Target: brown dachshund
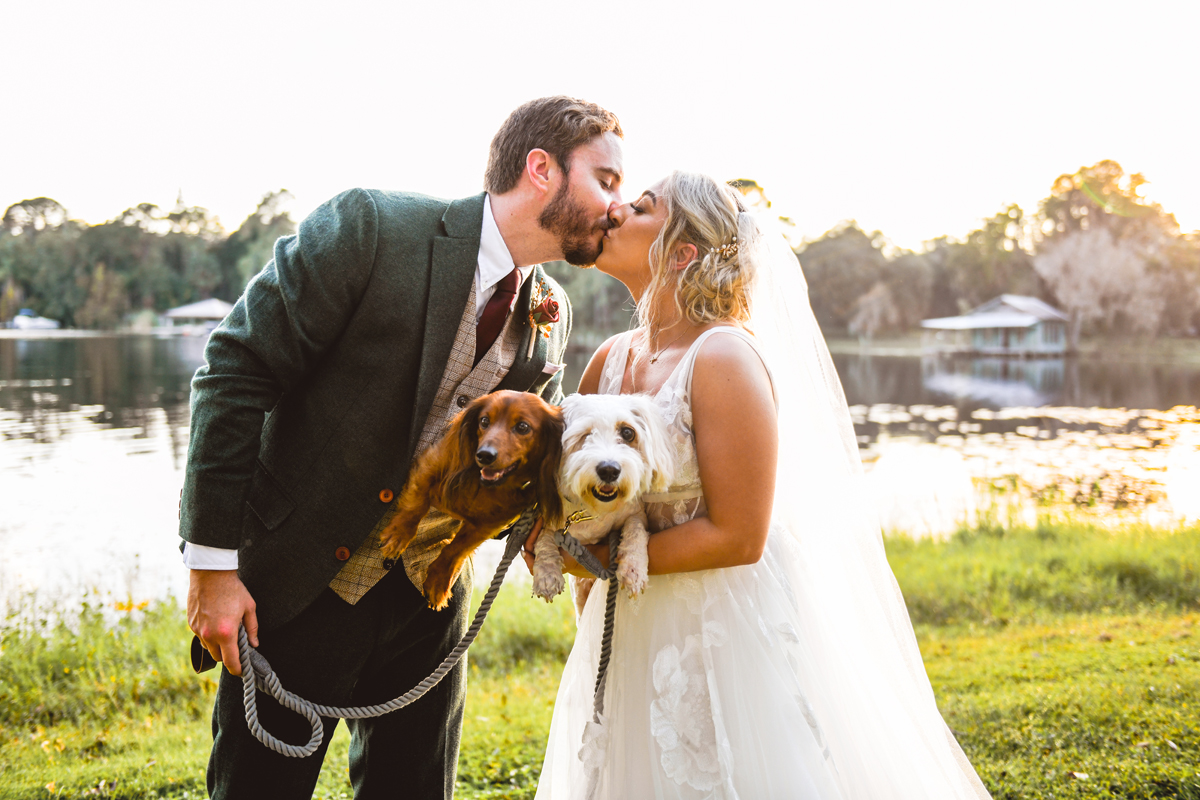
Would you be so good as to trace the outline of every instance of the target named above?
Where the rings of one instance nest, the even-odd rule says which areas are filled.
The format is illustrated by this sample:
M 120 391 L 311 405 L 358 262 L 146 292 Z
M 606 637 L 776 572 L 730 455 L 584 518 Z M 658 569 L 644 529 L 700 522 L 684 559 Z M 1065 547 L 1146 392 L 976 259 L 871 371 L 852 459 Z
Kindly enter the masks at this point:
M 452 581 L 464 561 L 478 546 L 514 522 L 525 509 L 537 502 L 546 518 L 561 517 L 561 503 L 556 480 L 562 449 L 563 420 L 561 411 L 531 393 L 500 391 L 478 398 L 455 417 L 444 436 L 421 455 L 396 503 L 396 512 L 381 536 L 383 556 L 393 559 L 403 553 L 415 535 L 419 523 L 432 506 L 463 522 L 460 528 L 429 568 L 423 588 L 429 607 L 439 611 L 448 604 Z

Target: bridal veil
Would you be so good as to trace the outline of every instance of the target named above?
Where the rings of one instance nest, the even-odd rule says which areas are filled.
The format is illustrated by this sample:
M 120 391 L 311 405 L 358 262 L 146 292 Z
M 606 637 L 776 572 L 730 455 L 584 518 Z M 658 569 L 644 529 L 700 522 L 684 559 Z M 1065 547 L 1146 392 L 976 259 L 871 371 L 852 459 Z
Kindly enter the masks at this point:
M 985 798 L 990 797 L 937 709 L 901 592 L 887 561 L 879 526 L 866 493 L 857 442 L 842 386 L 809 302 L 806 282 L 797 259 L 781 235 L 753 213 L 739 215 L 738 237 L 742 260 L 755 268 L 751 327 L 761 353 L 772 372 L 779 411 L 780 446 L 773 522 L 793 540 L 801 557 L 789 560 L 788 577 L 802 627 L 798 634 L 808 640 L 805 689 L 843 795 L 848 798 Z

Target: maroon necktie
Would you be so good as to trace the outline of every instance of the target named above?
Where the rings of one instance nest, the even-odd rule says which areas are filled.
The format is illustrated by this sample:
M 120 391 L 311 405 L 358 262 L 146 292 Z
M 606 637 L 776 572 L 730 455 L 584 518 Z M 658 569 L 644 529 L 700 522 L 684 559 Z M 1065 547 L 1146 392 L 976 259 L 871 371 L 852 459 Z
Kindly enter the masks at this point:
M 476 366 L 495 341 L 503 328 L 511 305 L 519 285 L 519 271 L 515 268 L 498 283 L 492 296 L 487 302 L 477 325 L 474 363 Z

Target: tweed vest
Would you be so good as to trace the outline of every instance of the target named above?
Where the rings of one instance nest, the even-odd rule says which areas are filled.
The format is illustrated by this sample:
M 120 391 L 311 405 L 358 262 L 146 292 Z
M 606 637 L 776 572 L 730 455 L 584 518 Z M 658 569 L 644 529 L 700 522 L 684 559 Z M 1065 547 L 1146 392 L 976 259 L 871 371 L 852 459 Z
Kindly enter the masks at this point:
M 473 284 L 461 318 L 450 356 L 429 414 L 425 421 L 414 456 L 414 464 L 423 452 L 442 437 L 454 416 L 472 401 L 494 390 L 507 373 L 513 363 L 523 336 L 523 326 L 520 313 L 514 306 L 499 336 L 477 365 L 473 366 L 476 344 L 476 291 Z M 395 565 L 386 564 L 382 554 L 379 535 L 393 516 L 389 513 L 384 515 L 371 533 L 328 585 L 342 598 L 353 605 Z M 402 556 L 403 565 L 409 579 L 418 590 L 422 590 L 428 568 L 457 532 L 461 523 L 443 512 L 432 508 L 418 525 L 417 533 Z

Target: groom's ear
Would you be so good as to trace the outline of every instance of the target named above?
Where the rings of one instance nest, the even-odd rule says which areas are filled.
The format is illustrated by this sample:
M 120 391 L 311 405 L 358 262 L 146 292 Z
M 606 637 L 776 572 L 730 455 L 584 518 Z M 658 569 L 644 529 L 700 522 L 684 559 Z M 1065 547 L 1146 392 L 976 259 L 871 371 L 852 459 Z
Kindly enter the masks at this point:
M 672 255 L 670 267 L 674 270 L 682 270 L 698 259 L 698 249 L 694 244 L 686 243 L 682 243 L 677 245 Z
M 552 192 L 554 179 L 559 170 L 556 159 L 547 152 L 538 147 L 529 151 L 526 158 L 525 173 L 531 184 L 542 194 L 548 194 Z

